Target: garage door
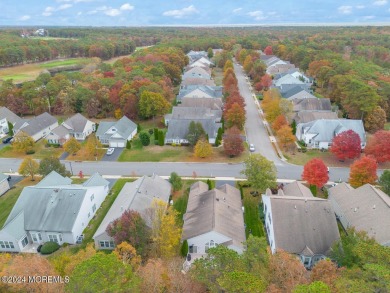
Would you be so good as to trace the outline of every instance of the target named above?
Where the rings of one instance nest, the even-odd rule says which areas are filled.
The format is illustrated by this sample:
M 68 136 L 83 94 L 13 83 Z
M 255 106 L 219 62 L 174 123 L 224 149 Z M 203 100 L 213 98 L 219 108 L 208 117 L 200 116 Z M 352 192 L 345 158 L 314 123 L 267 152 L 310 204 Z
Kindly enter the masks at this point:
M 111 147 L 118 147 L 118 143 L 116 142 L 110 142 L 109 145 Z
M 125 147 L 125 143 L 123 142 L 110 142 L 110 147 Z
M 123 142 L 118 142 L 117 145 L 117 147 L 125 147 L 125 143 Z

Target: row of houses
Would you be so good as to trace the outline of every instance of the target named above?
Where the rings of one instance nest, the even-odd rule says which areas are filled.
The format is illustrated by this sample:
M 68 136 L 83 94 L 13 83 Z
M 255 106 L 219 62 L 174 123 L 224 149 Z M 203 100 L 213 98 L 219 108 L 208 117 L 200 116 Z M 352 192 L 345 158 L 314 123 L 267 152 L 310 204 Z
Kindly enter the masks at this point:
M 168 128 L 165 138 L 165 144 L 185 145 L 188 144 L 187 138 L 189 126 L 192 121 L 201 123 L 209 139 L 209 143 L 214 144 L 218 130 L 222 126 L 221 122 L 223 101 L 222 103 L 222 86 L 216 86 L 212 76 L 211 67 L 214 64 L 209 60 L 205 51 L 190 51 L 187 55 L 189 59 L 189 64 L 184 70 L 182 77 L 182 81 L 179 93 L 176 98 L 177 106 L 173 107 L 172 113 L 165 115 L 165 123 Z
M 361 143 L 361 147 L 364 148 L 366 144 L 366 138 L 363 120 L 341 119 L 338 116 L 337 109 L 333 109 L 329 98 L 317 98 L 313 93 L 311 89 L 314 82 L 312 78 L 307 76 L 292 64 L 273 55 L 261 55 L 261 58 L 267 67 L 267 73 L 273 76 L 273 80 L 272 87 L 278 90 L 282 98 L 291 102 L 293 109 L 292 113 L 288 118 L 290 122 L 295 121 L 297 126 L 296 131 L 296 136 L 299 141 L 303 141 L 309 148 L 323 149 L 327 149 L 331 146 L 333 138 L 342 132 L 352 130 L 360 136 Z

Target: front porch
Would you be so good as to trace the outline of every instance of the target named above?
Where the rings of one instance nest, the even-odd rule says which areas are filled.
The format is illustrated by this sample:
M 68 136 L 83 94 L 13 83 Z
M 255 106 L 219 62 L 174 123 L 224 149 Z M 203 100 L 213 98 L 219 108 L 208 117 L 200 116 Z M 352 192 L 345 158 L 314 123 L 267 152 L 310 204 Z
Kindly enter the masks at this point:
M 40 244 L 38 243 L 30 243 L 26 245 L 21 252 L 26 253 L 38 253 L 37 250 L 37 249 Z

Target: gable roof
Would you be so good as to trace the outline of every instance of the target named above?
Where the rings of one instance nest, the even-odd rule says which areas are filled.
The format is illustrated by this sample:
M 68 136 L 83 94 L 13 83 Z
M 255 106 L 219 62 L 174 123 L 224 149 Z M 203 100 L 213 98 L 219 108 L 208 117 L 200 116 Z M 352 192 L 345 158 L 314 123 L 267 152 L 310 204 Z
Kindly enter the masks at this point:
M 222 93 L 222 87 L 218 86 L 212 86 L 214 87 L 208 86 L 190 86 L 192 87 L 187 87 L 180 90 L 179 94 L 177 96 L 177 100 L 179 101 L 184 97 L 209 98 L 222 98 L 223 94 Z
M 187 78 L 206 78 L 211 79 L 211 74 L 209 73 L 204 69 L 200 67 L 195 67 L 191 68 L 182 75 L 182 80 L 184 80 Z
M 1 182 L 7 179 L 8 177 L 8 176 L 2 173 L 0 173 L 0 182 Z
M 210 98 L 191 98 L 187 97 L 181 99 L 181 103 L 177 106 L 180 107 L 204 107 L 209 108 L 213 110 L 221 110 L 223 105 L 222 99 L 220 98 L 208 99 Z
M 293 89 L 295 89 L 296 93 L 295 91 L 294 95 L 302 90 L 304 90 L 310 93 L 311 93 L 310 86 L 310 84 L 296 84 L 292 83 L 294 84 L 283 84 L 277 87 L 279 90 L 280 94 L 284 97 L 285 97 L 284 95 L 288 92 Z
M 290 69 L 295 68 L 295 65 L 293 64 L 289 64 L 290 63 L 286 64 L 276 64 L 272 66 L 269 66 L 266 70 L 267 73 L 271 75 L 281 73 L 287 72 Z
M 268 197 L 270 201 L 275 240 L 275 245 L 277 249 L 282 249 L 290 253 L 299 254 L 309 249 L 314 254 L 320 254 L 327 255 L 331 247 L 340 237 L 336 220 L 333 209 L 329 201 L 322 199 L 313 197 L 277 196 L 271 196 L 265 195 L 262 197 Z
M 331 103 L 329 98 L 317 98 L 316 97 L 312 98 L 296 99 L 292 100 L 293 106 L 293 111 L 299 112 L 300 111 L 331 111 Z
M 273 82 L 275 86 L 280 86 L 284 84 L 305 84 L 305 83 L 301 81 L 297 78 L 296 78 L 290 74 L 287 74 L 277 80 Z
M 390 246 L 390 197 L 382 191 L 369 184 L 367 184 L 355 189 L 348 184 L 343 183 L 329 189 L 329 198 L 333 204 L 336 204 L 339 209 L 343 212 L 343 215 L 351 226 L 355 227 L 359 231 L 366 231 L 369 236 L 375 238 L 379 244 Z M 334 210 L 338 210 L 336 206 Z
M 84 132 L 86 125 L 87 124 L 89 120 L 81 114 L 79 113 L 77 113 L 63 122 L 63 125 L 71 130 L 73 130 L 73 132 L 80 133 Z
M 189 77 L 183 80 L 182 81 L 181 86 L 192 85 L 199 85 L 212 86 L 216 86 L 214 80 L 206 78 L 197 78 Z
M 150 220 L 147 217 L 147 209 L 151 207 L 154 199 L 162 200 L 166 203 L 168 203 L 171 191 L 171 184 L 166 180 L 154 174 L 152 177 L 144 176 L 133 182 L 129 182 L 125 184 L 95 233 L 94 238 L 99 235 L 105 233 L 108 225 L 122 215 L 125 210 L 134 210 L 139 212 L 143 219 L 147 222 L 148 226 L 151 226 Z
M 109 185 L 109 181 L 108 181 L 101 176 L 98 172 L 95 172 L 89 179 L 82 184 L 82 186 L 86 187 L 93 186 L 107 186 Z
M 208 135 L 209 139 L 216 138 L 218 129 L 223 125 L 220 123 L 215 123 L 215 119 L 173 119 L 169 120 L 168 130 L 166 134 L 166 139 L 186 139 L 188 132 L 189 126 L 192 121 L 201 123 L 204 130 Z
M 110 122 L 105 121 L 100 123 L 96 133 L 96 136 L 101 137 L 110 137 L 114 134 L 106 134 L 106 133 L 110 128 L 114 126 L 116 130 L 116 133 L 120 135 L 123 139 L 127 139 L 134 130 L 137 129 L 137 125 L 135 123 L 125 116 L 123 116 L 120 120 L 116 121 Z
M 57 123 L 57 119 L 49 114 L 49 113 L 45 112 L 33 118 L 26 123 L 28 124 L 20 129 L 18 129 L 23 131 L 29 135 L 32 136 L 54 124 Z
M 222 115 L 222 111 L 220 110 L 211 110 L 210 108 L 202 107 L 193 107 L 175 106 L 172 110 L 172 114 L 167 114 L 170 115 L 170 119 L 208 119 L 208 118 L 217 120 L 221 119 Z
M 37 184 L 34 186 L 39 187 L 47 187 L 61 185 L 70 185 L 72 181 L 70 178 L 61 176 L 61 175 L 54 171 L 52 171 L 46 176 Z
M 330 111 L 301 111 L 296 113 L 296 114 L 293 118 L 296 122 L 297 123 L 305 123 L 321 119 L 338 119 L 338 117 L 337 113 Z
M 10 235 L 19 240 L 20 239 L 26 234 L 24 227 L 25 220 L 24 215 L 24 211 L 21 211 L 19 214 L 7 223 L 6 223 L 0 231 L 5 232 Z
M 191 186 L 186 212 L 184 216 L 184 221 L 182 239 L 188 239 L 213 231 L 217 232 L 232 239 L 233 245 L 239 247 L 243 247 L 242 243 L 246 240 L 241 198 L 239 190 L 227 184 L 209 191 L 205 184 L 198 183 L 196 186 Z
M 51 130 L 51 134 L 52 133 L 60 138 L 62 138 L 69 134 L 69 129 L 63 126 L 64 125 L 60 125 L 55 128 Z
M 300 182 L 299 181 L 295 181 L 283 186 L 283 192 L 285 196 L 305 197 L 311 198 L 313 195 L 309 188 L 305 186 Z
M 21 118 L 14 113 L 12 111 L 5 107 L 0 107 L 0 120 L 6 118 L 8 122 L 12 123 L 14 125 L 18 122 L 22 120 L 22 118 Z

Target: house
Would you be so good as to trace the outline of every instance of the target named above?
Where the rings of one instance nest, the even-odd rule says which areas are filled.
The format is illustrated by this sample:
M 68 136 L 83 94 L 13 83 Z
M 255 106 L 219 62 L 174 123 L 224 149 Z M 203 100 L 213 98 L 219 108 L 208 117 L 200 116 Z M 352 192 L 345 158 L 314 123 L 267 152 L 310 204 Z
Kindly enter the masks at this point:
M 339 231 L 333 209 L 331 204 L 328 200 L 317 198 L 312 196 L 310 190 L 306 187 L 299 183 L 295 183 L 284 187 L 283 190 L 279 190 L 277 195 L 272 195 L 271 191 L 267 189 L 266 194 L 262 196 L 266 230 L 268 240 L 273 254 L 280 249 L 298 256 L 306 268 L 310 269 L 315 263 L 329 255 L 330 250 L 333 244 L 340 239 Z
M 313 79 L 307 76 L 303 73 L 298 70 L 300 69 L 293 67 L 295 68 L 291 68 L 285 72 L 274 74 L 274 80 L 277 80 L 287 75 L 290 75 L 299 80 L 305 83 L 313 83 Z
M 303 99 L 318 98 L 315 96 L 308 90 L 307 89 L 300 86 L 295 86 L 286 91 L 281 92 L 282 97 L 287 99 L 290 100 L 294 100 L 296 99 L 301 100 Z
M 186 80 L 188 78 L 198 78 L 207 79 L 211 79 L 211 73 L 200 67 L 194 67 L 183 73 L 182 78 L 182 80 Z
M 243 244 L 246 240 L 241 198 L 239 190 L 227 184 L 221 186 L 208 191 L 208 184 L 199 181 L 193 184 L 190 189 L 186 213 L 183 218 L 184 222 L 182 236 L 182 241 L 187 240 L 189 247 L 189 252 L 193 259 L 200 257 L 207 254 L 208 249 L 219 245 L 223 245 L 241 254 L 244 249 Z
M 6 107 L 0 107 L 0 137 L 2 137 L 9 133 L 9 127 L 8 123 L 11 123 L 14 127 L 17 122 L 19 122 L 19 123 L 24 120 L 18 116 Z
M 68 129 L 62 125 L 60 125 L 58 126 L 52 130 L 46 138 L 49 144 L 62 145 L 68 140 L 69 140 L 71 136 L 69 130 L 70 129 Z
M 299 111 L 301 112 L 296 112 L 292 119 L 298 124 L 302 123 L 306 123 L 317 120 L 324 119 L 338 119 L 338 116 L 336 112 L 328 111 Z
M 366 144 L 366 137 L 364 128 L 362 120 L 338 119 L 321 119 L 305 123 L 301 123 L 297 125 L 296 136 L 298 140 L 304 141 L 309 148 L 323 149 L 327 149 L 331 146 L 333 138 L 342 132 L 349 130 L 352 130 L 358 134 L 361 140 L 361 147 L 364 148 Z
M 379 189 L 369 184 L 364 185 L 355 189 L 346 183 L 341 183 L 328 190 L 329 194 L 329 200 L 331 203 L 338 219 L 344 228 L 354 227 L 358 231 L 365 231 L 369 237 L 373 238 L 382 245 L 386 246 L 390 246 L 390 197 Z
M 202 58 L 207 58 L 208 54 L 206 51 L 194 51 L 190 50 L 186 55 L 188 56 L 190 64 Z
M 211 76 L 212 73 L 212 69 L 208 66 L 210 65 L 204 64 L 200 64 L 197 66 L 193 66 L 189 65 L 184 68 L 184 74 L 189 71 L 195 68 L 199 68 L 205 71 Z
M 302 85 L 306 83 L 302 81 L 295 77 L 290 74 L 287 74 L 282 77 L 278 79 L 273 81 L 274 86 L 276 87 L 280 87 L 281 85 L 288 84 L 293 84 Z
M 7 192 L 10 188 L 9 182 L 8 180 L 8 176 L 2 173 L 0 173 L 0 196 Z
M 177 105 L 179 106 L 177 107 L 204 107 L 209 108 L 212 110 L 222 110 L 223 104 L 222 99 L 220 98 L 215 98 L 211 99 L 207 98 L 182 98 L 181 103 Z
M 208 140 L 210 144 L 215 144 L 215 142 L 219 128 L 222 127 L 222 123 L 215 123 L 215 119 L 211 118 L 204 118 L 200 119 L 172 119 L 169 121 L 168 130 L 165 137 L 165 144 L 187 145 L 189 143 L 187 139 L 188 132 L 189 130 L 189 126 L 192 121 L 201 123 L 203 128 L 205 132 L 208 136 L 209 140 Z
M 309 84 L 283 84 L 277 87 L 276 87 L 281 95 L 283 97 L 287 99 L 292 100 L 295 98 L 304 98 L 306 94 L 307 99 L 308 98 L 313 98 L 313 96 L 309 96 L 305 93 L 299 93 L 303 90 L 307 92 L 308 93 L 312 94 L 312 90 L 310 89 L 311 85 Z M 292 96 L 298 94 L 300 95 L 291 99 Z
M 90 134 L 96 130 L 96 124 L 93 122 L 89 120 L 79 113 L 77 113 L 62 123 L 63 126 L 68 129 L 70 134 L 75 138 L 82 141 L 86 139 Z
M 109 190 L 109 182 L 96 173 L 90 177 L 87 181 L 82 184 L 71 184 L 71 179 L 60 175 L 53 171 L 35 186 L 29 186 L 24 188 L 13 208 L 0 232 L 0 251 L 5 252 L 36 252 L 36 247 L 40 244 L 51 241 L 62 245 L 63 243 L 74 244 L 83 237 L 82 233 L 107 195 Z
M 15 123 L 14 132 L 16 136 L 19 132 L 23 132 L 27 135 L 33 138 L 35 142 L 42 138 L 46 137 L 52 130 L 58 126 L 58 122 L 56 118 L 50 115 L 50 114 L 46 112 L 26 121 Z
M 293 112 L 308 111 L 332 111 L 331 103 L 329 98 L 317 98 L 316 97 L 312 98 L 296 99 L 292 100 L 293 106 Z
M 165 125 L 168 126 L 170 120 L 175 119 L 214 119 L 215 122 L 220 122 L 222 117 L 222 110 L 211 110 L 210 108 L 204 107 L 180 107 L 176 106 L 172 108 L 172 113 L 164 116 Z
M 137 133 L 137 125 L 132 121 L 125 116 L 124 115 L 121 119 L 115 122 L 102 122 L 100 123 L 95 136 L 99 139 L 102 144 L 109 145 L 109 147 L 125 147 L 127 142 L 133 138 Z
M 190 85 L 195 85 L 212 86 L 216 86 L 214 80 L 207 78 L 197 78 L 189 77 L 184 80 L 182 80 L 180 87 L 180 89 Z
M 139 212 L 141 216 L 149 227 L 151 227 L 150 217 L 148 217 L 148 209 L 152 207 L 153 201 L 157 199 L 163 201 L 168 205 L 171 192 L 171 183 L 154 174 L 150 177 L 144 176 L 133 182 L 129 182 L 125 184 L 95 233 L 93 237 L 95 243 L 95 247 L 101 249 L 115 249 L 114 239 L 107 234 L 106 230 L 110 223 L 119 218 L 127 210 L 133 210 Z
M 266 69 L 266 73 L 270 75 L 276 75 L 274 74 L 284 73 L 291 69 L 295 68 L 295 65 L 289 63 L 287 64 L 278 64 L 271 66 Z
M 189 64 L 188 67 L 210 67 L 214 65 L 214 63 L 210 61 L 207 57 L 202 57 L 197 60 Z
M 181 102 L 182 98 L 221 98 L 223 97 L 222 88 L 221 86 L 217 86 L 213 87 L 209 86 L 190 86 L 188 87 L 180 90 L 179 94 L 177 95 L 176 100 L 177 102 Z

